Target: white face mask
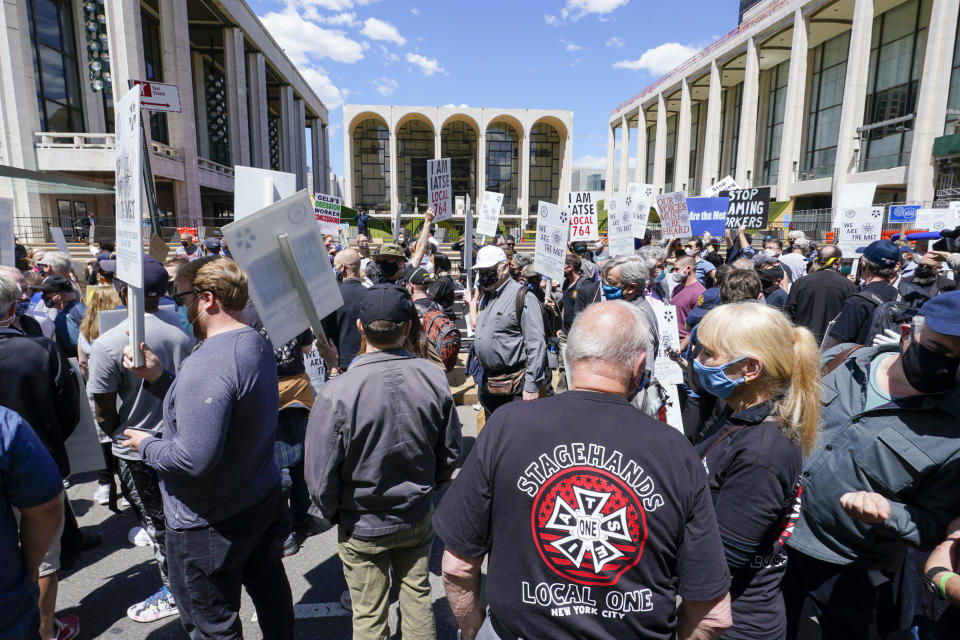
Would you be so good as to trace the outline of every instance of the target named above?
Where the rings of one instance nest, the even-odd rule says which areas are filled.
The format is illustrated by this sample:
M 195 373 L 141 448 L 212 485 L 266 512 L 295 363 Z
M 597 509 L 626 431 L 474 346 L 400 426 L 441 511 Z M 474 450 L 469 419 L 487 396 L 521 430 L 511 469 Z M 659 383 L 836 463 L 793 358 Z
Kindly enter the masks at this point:
M 682 283 L 686 280 L 687 276 L 686 272 L 682 271 L 673 271 L 670 275 L 673 280 L 678 283 Z

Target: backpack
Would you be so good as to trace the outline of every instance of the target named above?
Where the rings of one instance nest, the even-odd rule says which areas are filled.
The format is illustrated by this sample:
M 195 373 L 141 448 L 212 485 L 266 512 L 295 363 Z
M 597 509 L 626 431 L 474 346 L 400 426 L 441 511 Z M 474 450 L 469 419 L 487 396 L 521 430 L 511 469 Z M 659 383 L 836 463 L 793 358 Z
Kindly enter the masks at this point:
M 877 304 L 867 323 L 867 328 L 858 335 L 859 344 L 868 345 L 872 344 L 874 337 L 888 330 L 899 331 L 900 325 L 905 324 L 910 324 L 920 308 L 930 297 L 927 291 L 918 285 L 903 280 L 899 286 L 897 298 L 893 301 L 884 302 L 872 293 L 868 295 L 864 292 L 855 294 Z
M 544 331 L 545 340 L 549 343 L 549 339 L 555 339 L 557 332 L 562 326 L 562 322 L 558 313 L 538 301 L 540 308 Z M 522 325 L 521 321 L 523 314 L 525 297 L 528 290 L 525 286 L 517 291 L 515 302 L 515 309 L 518 325 Z
M 461 346 L 461 335 L 459 330 L 453 322 L 438 308 L 432 308 L 423 312 L 418 305 L 414 305 L 417 309 L 423 328 L 428 340 L 442 361 L 447 372 L 452 371 L 456 365 Z

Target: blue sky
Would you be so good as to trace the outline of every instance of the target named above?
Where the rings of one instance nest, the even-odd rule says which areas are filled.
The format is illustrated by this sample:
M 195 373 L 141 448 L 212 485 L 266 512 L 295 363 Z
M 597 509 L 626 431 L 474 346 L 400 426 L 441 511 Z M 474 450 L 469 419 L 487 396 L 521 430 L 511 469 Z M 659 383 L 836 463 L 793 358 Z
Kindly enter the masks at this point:
M 562 109 L 574 110 L 573 153 L 576 165 L 604 166 L 607 140 L 605 128 L 611 109 L 707 44 L 737 25 L 738 0 L 483 0 L 247 0 L 253 9 L 330 110 L 330 147 L 332 171 L 343 175 L 342 104 L 377 104 Z

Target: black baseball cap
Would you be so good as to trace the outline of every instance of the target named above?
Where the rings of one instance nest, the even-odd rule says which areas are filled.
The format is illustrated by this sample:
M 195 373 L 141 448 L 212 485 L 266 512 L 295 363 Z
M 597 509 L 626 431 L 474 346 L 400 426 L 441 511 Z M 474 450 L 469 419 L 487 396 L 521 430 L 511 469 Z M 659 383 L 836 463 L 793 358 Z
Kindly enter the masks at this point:
M 362 298 L 359 316 L 362 325 L 366 326 L 377 320 L 386 320 L 397 324 L 406 322 L 411 318 L 412 304 L 411 299 L 405 290 L 393 284 L 378 284 L 366 290 Z
M 159 297 L 168 294 L 169 276 L 164 266 L 148 254 L 144 254 L 143 259 L 143 285 L 144 295 L 148 297 Z M 110 261 L 113 262 L 112 271 L 116 273 L 116 261 Z M 127 285 L 125 281 L 119 280 L 122 284 Z
M 418 285 L 427 285 L 433 282 L 433 277 L 427 270 L 422 267 L 418 267 L 413 271 L 407 279 L 411 284 Z
M 57 275 L 53 275 L 45 278 L 39 286 L 32 288 L 36 291 L 47 293 L 69 293 L 74 291 L 74 286 L 70 279 L 66 277 Z

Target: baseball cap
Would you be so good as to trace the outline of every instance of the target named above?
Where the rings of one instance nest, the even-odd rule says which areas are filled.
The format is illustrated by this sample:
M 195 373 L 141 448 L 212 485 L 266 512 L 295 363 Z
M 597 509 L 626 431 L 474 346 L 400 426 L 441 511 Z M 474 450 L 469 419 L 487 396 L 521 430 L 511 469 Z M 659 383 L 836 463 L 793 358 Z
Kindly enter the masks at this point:
M 210 250 L 219 249 L 221 246 L 220 240 L 215 237 L 211 237 L 204 240 L 204 245 L 206 249 Z
M 425 269 L 420 266 L 412 271 L 407 279 L 411 284 L 418 285 L 426 285 L 432 283 L 434 280 L 432 275 Z
M 403 249 L 398 244 L 388 243 L 379 246 L 375 252 L 373 258 L 375 260 L 382 257 L 393 257 L 401 259 L 407 259 Z
M 696 305 L 688 314 L 686 318 L 686 323 L 692 328 L 712 309 L 721 303 L 719 292 L 719 288 L 713 287 L 704 291 L 699 297 Z
M 927 325 L 934 331 L 941 334 L 953 336 L 960 336 L 960 291 L 949 291 L 938 294 L 928 301 L 918 310 L 917 315 L 924 317 Z
M 576 241 L 570 244 L 574 252 L 578 253 L 587 252 L 588 248 L 587 242 L 583 241 Z
M 74 291 L 73 283 L 67 277 L 56 275 L 46 277 L 38 287 L 32 287 L 37 291 L 48 293 L 68 293 Z
M 857 253 L 861 253 L 863 257 L 871 262 L 881 266 L 891 266 L 901 261 L 901 255 L 899 249 L 896 244 L 888 240 L 876 240 L 865 247 L 856 250 Z
M 765 252 L 761 251 L 756 254 L 752 258 L 755 269 L 769 264 L 777 264 L 778 262 L 777 258 L 767 255 Z
M 366 326 L 377 320 L 386 320 L 398 324 L 409 320 L 412 308 L 412 302 L 406 292 L 398 286 L 391 284 L 377 284 L 365 291 L 361 302 L 359 317 L 362 325 Z
M 474 270 L 481 269 L 487 269 L 495 267 L 502 262 L 507 261 L 506 253 L 500 248 L 494 245 L 486 245 L 479 250 L 477 256 L 477 262 L 473 267 Z
M 116 274 L 117 263 L 116 259 L 104 259 L 97 262 L 99 269 L 105 273 L 112 274 Z
M 144 295 L 148 297 L 159 297 L 168 294 L 169 279 L 169 275 L 163 265 L 147 254 L 143 255 L 143 287 Z M 116 273 L 116 261 L 111 261 L 114 263 L 112 272 Z M 119 279 L 117 281 L 125 285 L 129 286 L 127 282 Z

